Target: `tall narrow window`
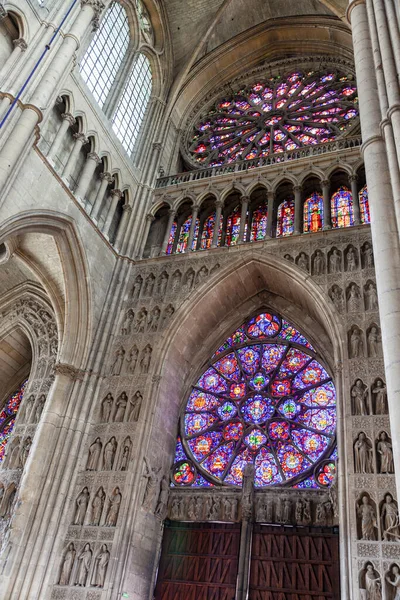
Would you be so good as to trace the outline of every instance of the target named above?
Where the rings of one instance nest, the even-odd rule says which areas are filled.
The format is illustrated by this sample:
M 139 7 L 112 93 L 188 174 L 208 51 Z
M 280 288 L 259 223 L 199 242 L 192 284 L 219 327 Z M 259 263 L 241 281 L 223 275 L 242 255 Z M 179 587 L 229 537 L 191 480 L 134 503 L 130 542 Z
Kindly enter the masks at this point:
M 119 3 L 113 3 L 106 12 L 98 30 L 83 58 L 79 68 L 82 77 L 102 109 L 109 93 L 118 73 L 128 48 L 129 42 L 129 28 L 127 15 L 125 10 Z
M 182 253 L 186 251 L 189 237 L 192 220 L 192 216 L 185 220 L 185 221 L 181 227 L 177 246 L 176 253 Z M 192 249 L 193 251 L 196 247 L 199 228 L 199 219 L 196 220 L 193 239 L 192 244 Z
M 257 241 L 265 239 L 266 234 L 267 220 L 267 206 L 261 206 L 253 212 L 251 233 L 250 241 Z
M 359 200 L 360 210 L 361 222 L 364 224 L 370 224 L 370 211 L 369 207 L 368 190 L 366 184 L 359 192 Z
M 317 192 L 313 192 L 309 198 L 307 198 L 304 204 L 304 222 L 303 229 L 304 233 L 314 232 L 322 230 L 323 218 L 323 199 Z
M 167 246 L 166 253 L 167 255 L 172 253 L 176 234 L 177 228 L 177 224 L 178 223 L 174 222 L 171 228 L 171 229 Z
M 215 211 L 204 221 L 201 239 L 201 246 L 200 244 L 201 249 L 207 249 L 211 248 L 215 223 Z
M 294 209 L 295 211 L 294 202 L 291 198 L 281 203 L 278 208 L 277 215 L 277 226 L 276 237 L 284 237 L 293 234 L 294 230 Z
M 332 224 L 333 228 L 343 228 L 348 227 L 354 224 L 354 220 L 353 201 L 351 193 L 346 187 L 341 187 L 332 195 L 331 202 L 331 206 Z
M 128 154 L 132 153 L 140 129 L 151 94 L 152 86 L 152 75 L 149 59 L 143 54 L 139 54 L 135 61 L 131 72 L 125 85 L 123 92 L 112 120 L 113 124 L 113 128 L 115 132 Z
M 20 406 L 26 386 L 27 381 L 24 381 L 16 392 L 7 399 L 0 413 L 0 463 L 3 461 L 6 447 L 9 438 L 13 430 L 18 410 Z
M 225 243 L 228 246 L 237 244 L 239 239 L 240 225 L 241 213 L 239 204 L 229 216 L 227 220 Z

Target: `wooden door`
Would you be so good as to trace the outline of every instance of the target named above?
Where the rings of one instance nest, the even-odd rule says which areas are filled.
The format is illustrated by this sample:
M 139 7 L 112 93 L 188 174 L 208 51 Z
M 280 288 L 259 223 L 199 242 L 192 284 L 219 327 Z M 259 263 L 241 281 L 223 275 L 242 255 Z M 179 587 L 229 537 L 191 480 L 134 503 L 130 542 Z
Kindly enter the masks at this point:
M 300 528 L 276 527 L 265 525 L 255 525 L 253 533 L 249 600 L 340 600 L 339 575 L 339 547 L 338 534 L 329 529 L 313 528 Z
M 165 526 L 161 557 L 155 594 L 155 600 L 234 600 L 237 574 L 240 531 L 240 525 L 204 523 L 171 523 Z

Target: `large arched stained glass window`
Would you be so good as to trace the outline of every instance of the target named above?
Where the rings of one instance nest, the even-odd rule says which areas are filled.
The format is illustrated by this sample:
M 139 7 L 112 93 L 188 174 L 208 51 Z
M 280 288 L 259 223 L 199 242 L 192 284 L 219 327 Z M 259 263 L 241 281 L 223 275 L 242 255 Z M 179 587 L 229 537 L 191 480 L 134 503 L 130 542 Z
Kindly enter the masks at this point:
M 266 235 L 267 227 L 267 206 L 261 206 L 253 212 L 252 220 L 251 233 L 250 241 L 255 241 L 264 240 Z
M 225 245 L 228 246 L 235 245 L 239 240 L 240 225 L 241 211 L 239 204 L 228 217 L 227 220 L 225 239 Z
M 166 253 L 167 255 L 172 253 L 174 245 L 175 238 L 177 230 L 177 223 L 173 222 L 170 233 L 167 246 Z
M 351 226 L 354 224 L 354 220 L 353 201 L 351 192 L 345 187 L 341 187 L 332 195 L 331 202 L 331 208 L 332 228 L 343 228 Z
M 255 483 L 256 487 L 277 486 L 304 487 L 328 487 L 334 478 L 334 460 L 336 456 L 336 399 L 333 381 L 312 346 L 302 334 L 284 319 L 273 313 L 263 312 L 248 320 L 219 347 L 193 386 L 183 411 L 172 477 L 172 485 L 189 485 L 204 486 L 216 484 L 241 486 L 245 465 L 252 462 L 255 466 Z
M 277 217 L 277 224 L 276 237 L 282 237 L 292 235 L 294 231 L 294 217 L 295 207 L 293 199 L 288 199 L 283 202 L 278 206 Z
M 305 200 L 304 205 L 304 213 L 303 230 L 305 233 L 312 232 L 316 232 L 322 230 L 323 224 L 323 197 L 316 192 L 313 192 L 310 197 Z
M 368 190 L 366 184 L 359 192 L 359 198 L 360 212 L 361 222 L 364 224 L 370 224 L 370 213 L 368 195 Z
M 9 437 L 10 437 L 14 427 L 18 410 L 22 401 L 27 381 L 25 381 L 16 392 L 7 399 L 3 408 L 0 414 L 0 463 L 3 461 L 6 447 Z
M 118 3 L 112 3 L 110 7 L 106 12 L 94 37 L 79 66 L 80 73 L 101 108 L 103 107 L 121 66 L 129 45 L 129 28 L 127 15 L 125 9 Z
M 193 166 L 218 166 L 240 160 L 247 160 L 264 157 L 274 153 L 290 152 L 303 146 L 322 143 L 333 140 L 347 131 L 358 114 L 356 85 L 352 78 L 336 71 L 304 73 L 297 71 L 284 76 L 279 75 L 266 79 L 258 80 L 237 90 L 219 99 L 205 110 L 197 119 L 192 130 L 188 132 L 185 145 L 187 157 Z

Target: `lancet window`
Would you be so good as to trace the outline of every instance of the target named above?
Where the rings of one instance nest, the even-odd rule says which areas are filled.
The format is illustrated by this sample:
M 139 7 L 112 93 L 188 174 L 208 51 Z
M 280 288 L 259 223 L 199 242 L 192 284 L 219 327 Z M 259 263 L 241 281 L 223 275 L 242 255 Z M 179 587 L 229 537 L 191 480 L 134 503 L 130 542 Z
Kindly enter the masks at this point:
M 211 247 L 212 243 L 215 224 L 215 219 L 216 215 L 215 212 L 209 216 L 205 219 L 202 232 L 200 245 L 201 249 L 208 249 Z
M 267 228 L 267 206 L 262 206 L 253 211 L 252 221 L 251 234 L 250 241 L 257 241 L 265 239 Z
M 370 224 L 370 213 L 368 196 L 368 192 L 367 185 L 363 185 L 365 186 L 360 190 L 359 195 L 359 200 L 360 212 L 361 222 L 364 224 Z
M 278 207 L 277 216 L 277 222 L 276 237 L 282 237 L 292 235 L 294 231 L 294 223 L 295 207 L 293 199 L 287 199 L 281 203 Z
M 322 230 L 323 224 L 323 197 L 316 192 L 313 192 L 310 197 L 305 200 L 304 205 L 304 212 L 303 229 L 304 233 L 314 232 Z
M 354 215 L 352 193 L 345 187 L 341 187 L 332 195 L 331 202 L 331 206 L 332 228 L 343 228 L 351 226 L 354 224 Z
M 3 461 L 7 444 L 13 430 L 19 408 L 21 404 L 26 386 L 27 381 L 24 381 L 15 393 L 8 397 L 0 413 L 0 463 Z
M 173 222 L 170 233 L 167 246 L 166 253 L 167 254 L 171 254 L 173 250 L 175 238 L 177 230 L 177 223 Z

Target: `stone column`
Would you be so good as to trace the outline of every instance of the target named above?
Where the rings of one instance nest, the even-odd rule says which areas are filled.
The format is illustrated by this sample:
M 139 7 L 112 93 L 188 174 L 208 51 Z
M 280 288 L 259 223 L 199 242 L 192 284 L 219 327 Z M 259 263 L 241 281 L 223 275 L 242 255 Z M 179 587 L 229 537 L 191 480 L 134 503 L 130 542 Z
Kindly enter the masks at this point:
M 79 153 L 83 145 L 85 145 L 90 142 L 83 133 L 77 133 L 73 135 L 75 142 L 63 171 L 62 175 L 64 178 L 68 178 L 72 172 L 74 168 L 78 158 Z
M 132 213 L 132 207 L 128 204 L 123 204 L 123 212 L 121 220 L 119 224 L 115 244 L 116 249 L 120 249 L 123 242 L 124 237 L 131 213 Z
M 17 61 L 21 54 L 27 50 L 27 44 L 23 38 L 20 38 L 13 40 L 14 49 L 0 71 L 0 83 L 3 83 L 4 79 L 9 75 L 14 65 Z
M 122 192 L 118 188 L 110 191 L 109 201 L 110 205 L 108 210 L 106 219 L 103 227 L 103 231 L 105 235 L 109 236 L 109 232 L 113 219 L 118 203 L 122 196 Z
M 384 358 L 395 471 L 397 475 L 396 479 L 397 493 L 400 498 L 400 333 L 400 252 L 394 205 L 385 145 L 381 135 L 380 123 L 381 117 L 379 104 L 377 82 L 375 76 L 373 54 L 365 2 L 358 0 L 351 0 L 348 11 L 348 17 L 351 21 L 356 71 L 360 105 L 360 115 L 363 143 L 362 147 L 367 181 L 371 215 L 371 228 L 375 261 L 375 265 Z
M 77 188 L 75 192 L 76 197 L 84 199 L 97 165 L 102 161 L 97 154 L 92 152 L 87 155 L 87 159 L 80 175 L 78 184 Z
M 155 219 L 154 215 L 150 214 L 148 214 L 147 216 L 146 214 L 146 219 L 145 226 L 143 234 L 143 242 L 141 251 L 140 256 L 140 258 L 143 258 L 143 256 L 145 248 L 149 233 L 151 225 L 151 224 Z
M 394 0 L 386 0 L 385 5 L 387 12 L 387 18 L 391 40 L 392 41 L 394 57 L 396 66 L 397 73 L 400 73 L 400 23 L 397 22 L 396 9 L 395 11 Z
M 47 158 L 50 159 L 54 159 L 69 128 L 75 124 L 75 119 L 72 114 L 68 113 L 61 114 L 62 122 L 53 141 L 48 153 Z
M 193 205 L 192 210 L 192 219 L 190 227 L 188 241 L 186 251 L 192 251 L 192 246 L 194 235 L 196 223 L 197 218 L 200 207 L 199 205 Z
M 176 211 L 172 209 L 171 208 L 168 212 L 169 217 L 168 220 L 166 230 L 162 244 L 160 251 L 160 255 L 165 255 L 166 253 L 167 248 L 170 234 L 176 213 Z
M 113 183 L 114 179 L 109 172 L 104 172 L 100 174 L 101 183 L 94 203 L 92 208 L 91 215 L 94 221 L 98 222 L 100 218 L 102 206 L 102 202 L 104 198 L 105 193 L 109 185 Z
M 301 229 L 301 218 L 303 210 L 302 201 L 302 186 L 294 186 L 295 200 L 295 207 L 294 230 L 294 234 L 298 234 L 302 233 Z
M 272 229 L 274 212 L 274 208 L 275 192 L 271 191 L 267 191 L 268 208 L 267 215 L 266 238 L 271 238 L 272 236 Z
M 216 212 L 213 236 L 211 247 L 215 249 L 218 245 L 219 229 L 221 217 L 222 210 L 224 202 L 221 200 L 217 200 L 215 204 L 216 206 Z
M 247 464 L 243 473 L 243 480 L 241 504 L 241 516 L 242 520 L 241 525 L 240 543 L 238 565 L 238 572 L 236 588 L 235 600 L 247 600 L 249 592 L 250 563 L 254 510 L 254 476 L 255 470 L 253 464 Z
M 323 230 L 329 230 L 332 228 L 331 221 L 331 215 L 330 192 L 330 182 L 328 179 L 321 181 L 323 196 Z
M 247 219 L 248 206 L 249 202 L 249 197 L 245 196 L 244 196 L 240 198 L 241 204 L 241 209 L 240 226 L 239 233 L 238 244 L 242 244 L 244 241 L 244 237 L 245 227 Z
M 357 183 L 357 175 L 354 174 L 349 177 L 349 179 L 351 186 L 351 190 L 353 202 L 353 207 L 354 223 L 355 225 L 359 225 L 361 221 L 360 218 L 360 212 L 358 192 Z

